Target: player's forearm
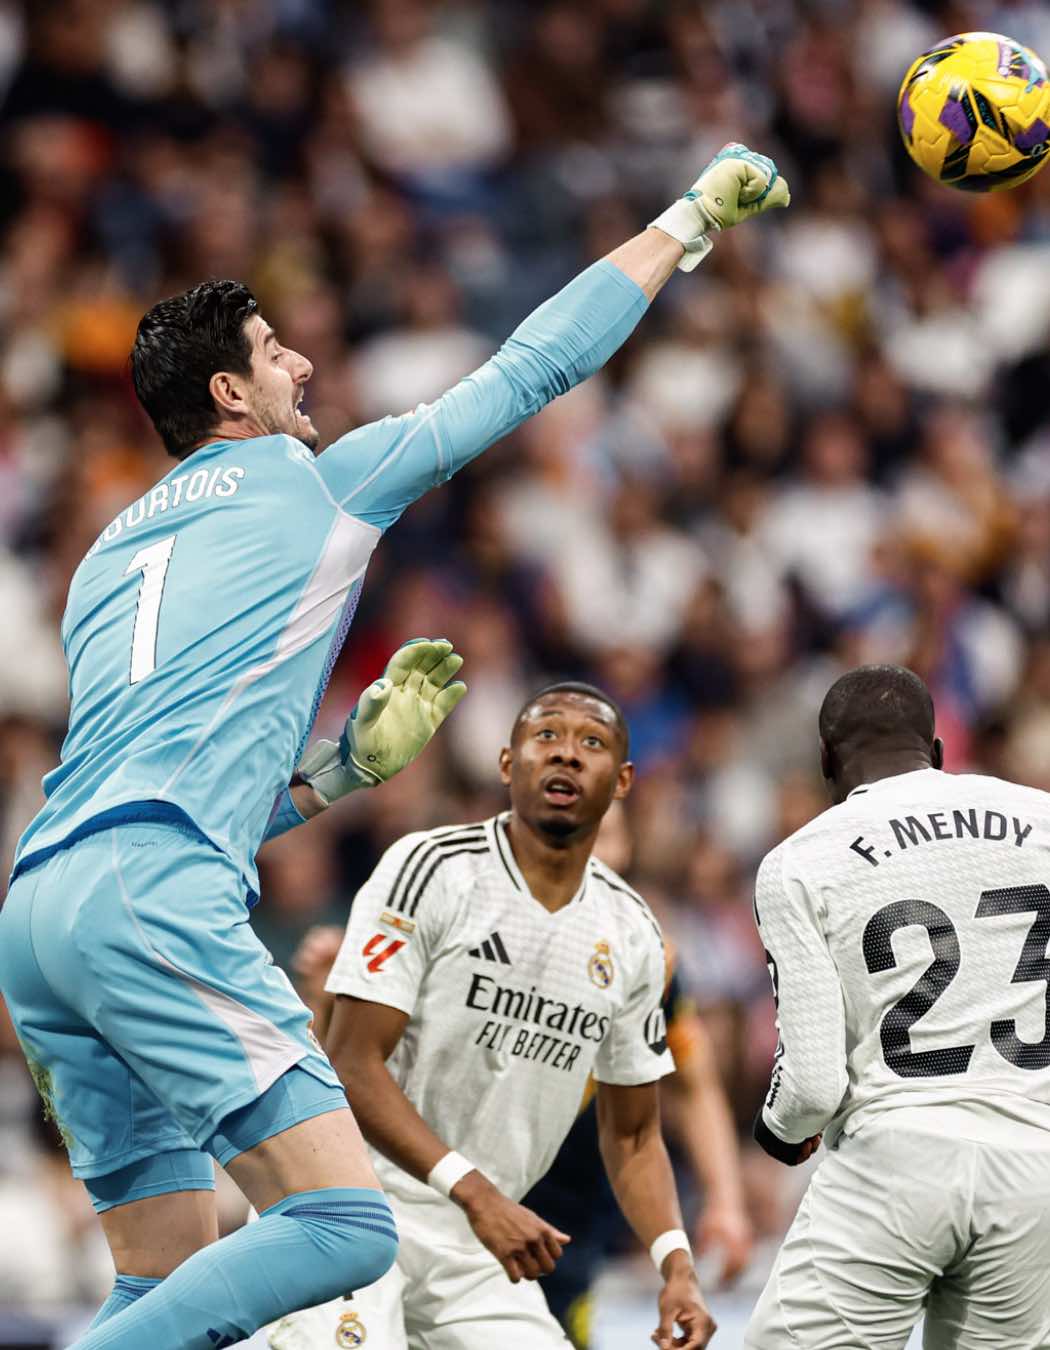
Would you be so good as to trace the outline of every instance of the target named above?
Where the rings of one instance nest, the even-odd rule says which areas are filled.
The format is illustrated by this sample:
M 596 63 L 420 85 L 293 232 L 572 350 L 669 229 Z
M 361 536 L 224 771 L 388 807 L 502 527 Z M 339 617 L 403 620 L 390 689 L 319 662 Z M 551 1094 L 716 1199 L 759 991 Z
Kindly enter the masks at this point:
M 449 1151 L 449 1145 L 442 1141 L 426 1123 L 387 1069 L 384 1061 L 330 1046 L 329 1053 L 343 1083 L 356 1119 L 367 1142 L 417 1180 L 426 1181 L 435 1164 Z
M 297 810 L 305 822 L 327 809 L 327 804 L 309 784 L 302 782 L 294 782 L 289 791 L 291 798 Z
M 819 1137 L 837 1112 L 848 1084 L 844 1055 L 840 1060 L 837 1047 L 829 1054 L 826 1047 L 814 1044 L 810 1053 L 803 1056 L 784 1048 L 800 1044 L 798 1036 L 792 1033 L 796 1020 L 782 998 L 780 1008 L 781 1048 L 772 1072 L 769 1091 L 755 1121 L 754 1138 L 767 1153 L 790 1166 L 806 1160 L 816 1148 L 812 1141 Z
M 772 977 L 779 1039 L 769 1091 L 755 1126 L 755 1138 L 768 1153 L 790 1164 L 804 1160 L 806 1143 L 822 1132 L 837 1112 L 848 1086 L 844 997 L 838 970 L 831 956 L 825 932 L 822 893 L 803 874 L 788 841 L 763 859 L 756 882 L 755 913 Z
M 821 1073 L 818 1065 L 807 1065 L 794 1074 L 781 1058 L 775 1066 L 766 1100 L 755 1121 L 754 1137 L 767 1153 L 790 1166 L 807 1158 L 813 1150 L 806 1147 L 811 1140 L 821 1135 L 837 1111 L 846 1087 L 845 1067 L 840 1076 L 832 1071 Z
M 598 371 L 631 334 L 649 305 L 646 292 L 615 261 L 603 260 L 592 265 L 527 317 L 489 361 L 446 393 L 437 405 L 439 435 L 443 452 L 438 481 L 442 481 L 552 401 Z M 643 269 L 636 259 L 634 265 L 644 272 L 653 270 L 654 263 Z
M 673 1173 L 656 1114 L 643 1128 L 629 1134 L 621 1133 L 599 1121 L 599 1141 L 604 1166 L 622 1214 L 646 1249 L 664 1232 L 682 1227 L 682 1218 Z
M 275 838 L 303 824 L 325 809 L 325 804 L 307 784 L 293 784 L 280 793 L 274 803 L 262 842 Z
M 682 1068 L 666 1082 L 666 1090 L 674 1098 L 674 1108 L 668 1115 L 668 1123 L 682 1144 L 694 1174 L 702 1185 L 708 1204 L 743 1205 L 743 1190 L 736 1132 L 726 1096 L 713 1063 L 696 1062 Z
M 639 287 L 650 301 L 656 296 L 673 274 L 684 253 L 683 245 L 658 229 L 651 227 L 630 239 L 606 256 L 606 260 L 614 265 Z

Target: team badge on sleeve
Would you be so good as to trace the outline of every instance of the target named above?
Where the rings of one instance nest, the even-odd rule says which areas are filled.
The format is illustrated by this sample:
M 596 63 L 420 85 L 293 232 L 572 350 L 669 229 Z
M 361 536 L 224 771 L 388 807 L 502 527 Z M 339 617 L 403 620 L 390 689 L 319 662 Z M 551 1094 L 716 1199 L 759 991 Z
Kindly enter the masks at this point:
M 353 1311 L 341 1314 L 339 1323 L 335 1336 L 336 1345 L 347 1350 L 351 1350 L 364 1345 L 367 1338 L 367 1331 L 358 1314 Z
M 598 942 L 588 964 L 588 973 L 591 980 L 596 986 L 602 989 L 608 989 L 614 981 L 615 969 L 611 955 L 609 944 L 604 940 Z

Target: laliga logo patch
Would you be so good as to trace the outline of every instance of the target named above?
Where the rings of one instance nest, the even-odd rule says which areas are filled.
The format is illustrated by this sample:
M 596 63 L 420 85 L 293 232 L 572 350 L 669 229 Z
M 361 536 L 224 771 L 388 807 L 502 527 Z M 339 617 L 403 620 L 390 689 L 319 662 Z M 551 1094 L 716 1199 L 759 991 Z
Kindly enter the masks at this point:
M 341 1315 L 339 1325 L 336 1331 L 335 1339 L 337 1346 L 342 1347 L 346 1350 L 352 1350 L 356 1347 L 363 1346 L 367 1338 L 367 1331 L 357 1312 L 349 1312 Z
M 599 941 L 588 963 L 588 974 L 593 983 L 601 989 L 608 989 L 614 981 L 615 969 L 611 955 L 609 944 L 605 941 Z

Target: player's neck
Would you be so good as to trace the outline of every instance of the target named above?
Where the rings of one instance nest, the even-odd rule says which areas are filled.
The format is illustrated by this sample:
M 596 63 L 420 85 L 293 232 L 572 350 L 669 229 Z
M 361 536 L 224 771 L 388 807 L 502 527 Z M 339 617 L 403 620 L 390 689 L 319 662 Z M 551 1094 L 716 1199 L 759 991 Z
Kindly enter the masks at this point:
M 205 445 L 242 439 L 246 440 L 262 437 L 270 434 L 265 427 L 252 416 L 238 418 L 220 419 L 204 439 L 193 447 L 194 451 L 204 447 Z
M 883 779 L 933 767 L 929 756 L 919 752 L 896 752 L 882 755 L 875 753 L 858 757 L 846 765 L 836 785 L 836 799 L 841 802 L 857 787 L 874 783 Z
M 507 833 L 516 863 L 533 897 L 550 912 L 556 912 L 570 903 L 579 890 L 594 843 L 594 834 L 554 844 L 532 829 L 512 811 L 507 824 Z

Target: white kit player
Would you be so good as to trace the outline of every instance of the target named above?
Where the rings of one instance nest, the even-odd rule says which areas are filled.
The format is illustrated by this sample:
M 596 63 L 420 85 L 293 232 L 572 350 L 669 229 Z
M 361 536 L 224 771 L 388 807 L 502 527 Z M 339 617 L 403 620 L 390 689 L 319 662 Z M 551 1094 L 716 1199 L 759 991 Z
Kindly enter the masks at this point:
M 521 711 L 499 760 L 502 779 L 510 788 L 511 811 L 488 821 L 409 835 L 392 845 L 355 899 L 344 942 L 326 987 L 337 995 L 327 1040 L 396 1217 L 401 1242 L 397 1264 L 381 1281 L 351 1297 L 281 1319 L 268 1333 L 274 1350 L 317 1350 L 368 1343 L 382 1350 L 566 1350 L 569 1344 L 536 1285 L 571 1239 L 518 1202 L 552 1162 L 578 1111 L 590 1076 L 595 1077 L 602 1156 L 621 1209 L 663 1275 L 656 1345 L 694 1350 L 707 1345 L 715 1329 L 698 1287 L 659 1121 L 658 1080 L 673 1069 L 661 1006 L 665 973 L 661 933 L 648 907 L 618 876 L 590 855 L 602 816 L 631 786 L 626 727 L 619 709 L 592 686 L 564 682 L 541 691 Z
M 900 1350 L 925 1311 L 925 1350 L 1046 1350 L 1050 1345 L 1050 935 L 1050 796 L 985 775 L 946 775 L 929 692 L 917 675 L 896 666 L 868 666 L 852 671 L 831 686 L 820 713 L 822 767 L 836 804 L 772 851 L 759 869 L 755 909 L 777 992 L 780 1046 L 755 1137 L 774 1156 L 793 1164 L 812 1154 L 822 1135 L 831 1152 L 817 1169 L 754 1312 L 744 1345 L 753 1350 Z

